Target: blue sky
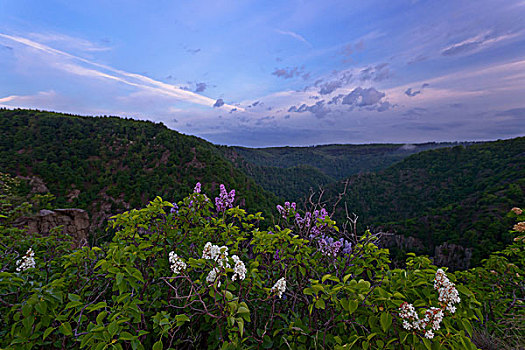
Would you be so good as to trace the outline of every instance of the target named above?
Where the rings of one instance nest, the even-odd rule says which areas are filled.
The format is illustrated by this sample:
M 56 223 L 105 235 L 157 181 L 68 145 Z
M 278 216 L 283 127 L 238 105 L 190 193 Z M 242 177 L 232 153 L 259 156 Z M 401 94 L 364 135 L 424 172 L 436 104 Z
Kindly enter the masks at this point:
M 430 141 L 487 140 L 523 136 L 525 131 L 525 1 L 398 0 L 394 1 L 267 1 L 129 1 L 1 0 L 0 5 L 0 107 L 42 109 L 85 115 L 116 115 L 160 122 L 177 131 L 199 136 L 218 144 L 261 146 L 388 142 L 410 143 Z

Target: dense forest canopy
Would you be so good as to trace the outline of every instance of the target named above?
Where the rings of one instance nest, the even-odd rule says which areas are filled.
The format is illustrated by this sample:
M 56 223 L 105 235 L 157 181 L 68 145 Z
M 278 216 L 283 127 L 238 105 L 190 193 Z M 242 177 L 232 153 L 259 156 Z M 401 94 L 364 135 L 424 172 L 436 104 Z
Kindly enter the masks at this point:
M 207 189 L 214 190 L 221 183 L 237 188 L 239 202 L 253 209 L 268 212 L 276 197 L 265 191 L 250 178 L 237 169 L 211 144 L 199 138 L 180 134 L 157 123 L 112 117 L 82 117 L 49 112 L 22 110 L 4 110 L 0 111 L 0 129 L 2 133 L 0 140 L 0 170 L 25 177 L 39 176 L 52 194 L 56 196 L 56 207 L 75 207 L 87 209 L 91 215 L 102 220 L 113 214 L 130 208 L 143 206 L 158 195 L 175 199 L 191 190 L 197 181 L 205 182 Z

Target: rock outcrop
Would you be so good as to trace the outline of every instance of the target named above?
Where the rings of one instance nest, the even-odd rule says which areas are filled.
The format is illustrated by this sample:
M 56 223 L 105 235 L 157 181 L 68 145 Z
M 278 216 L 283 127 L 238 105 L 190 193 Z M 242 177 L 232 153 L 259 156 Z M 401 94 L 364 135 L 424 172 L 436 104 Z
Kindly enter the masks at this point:
M 90 221 L 88 214 L 85 210 L 79 209 L 72 208 L 68 209 L 41 210 L 35 216 L 27 217 L 22 217 L 16 220 L 14 225 L 20 228 L 25 229 L 30 233 L 35 233 L 48 234 L 54 227 L 62 226 L 62 232 L 72 237 L 75 245 L 80 246 L 86 245 L 88 242 Z
M 469 268 L 472 257 L 473 249 L 447 242 L 434 247 L 434 254 L 431 258 L 434 265 L 448 267 L 452 270 L 463 270 Z M 408 252 L 415 252 L 418 254 L 428 254 L 428 249 L 433 247 L 426 247 L 423 241 L 414 237 L 388 233 L 381 236 L 379 246 L 383 248 L 390 248 L 395 247 Z
M 470 268 L 470 262 L 472 257 L 473 249 L 471 248 L 466 248 L 462 246 L 451 243 L 446 242 L 441 245 L 435 247 L 435 250 L 433 259 L 433 263 L 438 266 L 447 266 L 454 270 L 462 270 Z

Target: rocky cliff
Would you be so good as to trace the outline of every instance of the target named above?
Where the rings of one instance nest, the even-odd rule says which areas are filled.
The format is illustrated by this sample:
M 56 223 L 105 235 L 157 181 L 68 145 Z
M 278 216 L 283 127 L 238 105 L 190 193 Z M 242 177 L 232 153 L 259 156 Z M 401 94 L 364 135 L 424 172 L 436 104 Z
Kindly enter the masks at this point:
M 36 233 L 47 234 L 54 228 L 61 226 L 64 233 L 71 236 L 76 246 L 82 246 L 88 244 L 90 222 L 88 214 L 85 210 L 70 208 L 68 209 L 40 210 L 35 216 L 27 217 L 22 217 L 16 220 L 14 225 L 20 228 L 25 229 L 30 233 Z

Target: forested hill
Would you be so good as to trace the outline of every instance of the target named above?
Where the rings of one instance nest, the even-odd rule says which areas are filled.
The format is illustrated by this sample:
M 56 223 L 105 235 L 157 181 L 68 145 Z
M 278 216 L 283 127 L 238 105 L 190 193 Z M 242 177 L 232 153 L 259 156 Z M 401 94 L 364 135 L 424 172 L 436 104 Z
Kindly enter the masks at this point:
M 290 200 L 298 200 L 308 194 L 311 188 L 316 191 L 321 186 L 361 173 L 379 171 L 413 154 L 432 149 L 455 146 L 459 143 L 437 143 L 433 142 L 420 144 L 375 144 L 355 145 L 351 144 L 341 145 L 324 145 L 308 147 L 289 147 L 249 148 L 233 146 L 220 148 L 229 159 L 238 167 L 251 176 L 265 189 Z M 466 145 L 470 143 L 460 143 Z
M 449 242 L 473 248 L 473 264 L 491 252 L 502 248 L 510 239 L 506 232 L 510 221 L 504 217 L 511 207 L 524 205 L 523 201 L 525 188 L 525 137 L 513 139 L 427 151 L 413 155 L 394 165 L 380 172 L 357 175 L 349 178 L 346 196 L 342 200 L 347 203 L 349 211 L 358 214 L 360 218 L 361 228 L 371 225 L 421 239 L 426 247 L 425 253 L 432 254 L 435 246 L 444 242 Z M 330 196 L 335 196 L 343 187 L 342 183 L 329 187 Z M 339 218 L 345 216 L 341 210 Z
M 73 207 L 87 209 L 95 221 L 101 224 L 107 216 L 126 209 L 141 207 L 157 196 L 161 196 L 166 200 L 178 201 L 189 193 L 197 181 L 201 182 L 206 193 L 218 195 L 218 184 L 224 183 L 228 189 L 235 188 L 237 192 L 237 203 L 254 211 L 269 212 L 277 201 L 275 197 L 258 186 L 253 180 L 237 169 L 210 143 L 196 137 L 183 135 L 156 123 L 111 117 L 85 117 L 30 110 L 11 110 L 1 109 L 0 114 L 0 171 L 26 177 L 37 176 L 42 179 L 51 193 L 57 197 L 54 207 Z

